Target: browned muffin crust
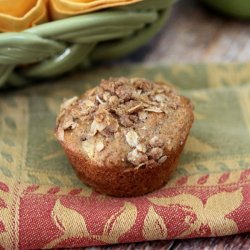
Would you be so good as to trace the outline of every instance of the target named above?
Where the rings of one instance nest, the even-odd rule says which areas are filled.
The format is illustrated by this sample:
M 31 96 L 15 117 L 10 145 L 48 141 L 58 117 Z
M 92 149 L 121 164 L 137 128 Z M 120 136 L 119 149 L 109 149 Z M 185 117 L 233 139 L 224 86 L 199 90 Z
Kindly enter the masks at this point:
M 88 91 L 79 98 L 74 97 L 64 102 L 57 120 L 56 135 L 81 180 L 93 187 L 97 191 L 111 195 L 120 196 L 134 196 L 141 195 L 154 190 L 162 186 L 176 166 L 193 121 L 192 105 L 188 99 L 179 95 L 168 85 L 161 83 L 154 83 L 145 79 L 136 78 L 132 79 L 120 78 L 112 79 L 102 80 L 100 85 Z

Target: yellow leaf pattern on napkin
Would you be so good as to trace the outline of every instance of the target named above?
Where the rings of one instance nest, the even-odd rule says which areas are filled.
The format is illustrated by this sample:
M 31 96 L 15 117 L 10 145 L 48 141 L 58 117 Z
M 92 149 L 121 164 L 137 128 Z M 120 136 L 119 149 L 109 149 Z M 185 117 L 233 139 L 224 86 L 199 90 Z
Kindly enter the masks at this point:
M 238 228 L 236 223 L 232 220 L 225 216 L 232 212 L 240 206 L 243 199 L 241 192 L 241 190 L 238 190 L 234 192 L 223 192 L 215 194 L 208 198 L 205 204 L 197 197 L 191 194 L 181 194 L 173 197 L 155 198 L 148 198 L 152 203 L 156 205 L 165 207 L 178 204 L 180 206 L 184 209 L 195 213 L 197 219 L 191 224 L 187 219 L 187 223 L 189 223 L 189 229 L 183 232 L 179 237 L 187 236 L 192 233 L 198 233 L 202 225 L 208 225 L 211 231 L 211 236 L 218 236 L 225 235 L 238 232 Z M 228 225 L 227 228 L 223 228 L 223 223 Z M 212 217 L 215 220 L 211 220 Z
M 50 248 L 54 247 L 61 242 L 69 238 L 74 237 L 88 237 L 89 233 L 86 225 L 85 220 L 82 215 L 77 212 L 77 211 L 70 209 L 66 207 L 61 204 L 60 200 L 57 200 L 54 207 L 51 215 L 54 222 L 57 227 L 63 232 L 62 236 L 50 242 L 45 248 Z
M 117 243 L 120 237 L 130 230 L 135 223 L 135 222 L 137 215 L 137 210 L 136 206 L 129 202 L 125 202 L 123 207 L 109 218 L 109 219 L 105 225 L 103 235 L 101 236 L 97 236 L 94 238 L 100 239 L 105 242 L 110 243 Z
M 150 206 L 147 214 L 144 221 L 143 231 L 143 235 L 146 240 L 162 239 L 166 239 L 167 235 L 167 229 L 165 224 L 164 221 L 161 216 L 157 214 L 152 206 Z

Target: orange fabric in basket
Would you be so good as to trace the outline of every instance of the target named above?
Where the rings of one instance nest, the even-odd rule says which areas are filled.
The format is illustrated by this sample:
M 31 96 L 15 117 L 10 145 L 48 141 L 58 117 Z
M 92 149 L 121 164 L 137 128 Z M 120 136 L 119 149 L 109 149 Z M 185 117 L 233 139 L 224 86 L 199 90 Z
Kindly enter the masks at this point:
M 44 22 L 49 21 L 49 16 L 51 16 L 50 19 L 54 20 L 61 19 L 67 17 L 95 11 L 106 8 L 125 5 L 131 4 L 142 0 L 139 0 L 75 0 L 17 0 L 13 1 L 7 0 L 0 0 L 0 32 L 10 32 L 21 31 L 23 30 Z
M 16 31 L 20 31 L 46 21 L 48 20 L 47 10 L 46 6 L 47 4 L 47 0 L 17 0 L 13 1 L 7 0 L 0 0 L 0 32 Z
M 37 1 L 35 0 L 15 0 L 13 4 L 13 1 L 1 0 L 0 1 L 0 11 L 1 13 L 17 17 L 21 17 L 23 16 L 28 12 L 35 6 Z
M 76 15 L 84 13 L 91 12 L 106 8 L 118 6 L 126 5 L 141 1 L 142 0 L 107 0 L 109 1 L 103 0 L 54 0 L 50 0 L 50 9 L 51 15 L 53 20 L 58 19 L 64 18 L 70 16 Z

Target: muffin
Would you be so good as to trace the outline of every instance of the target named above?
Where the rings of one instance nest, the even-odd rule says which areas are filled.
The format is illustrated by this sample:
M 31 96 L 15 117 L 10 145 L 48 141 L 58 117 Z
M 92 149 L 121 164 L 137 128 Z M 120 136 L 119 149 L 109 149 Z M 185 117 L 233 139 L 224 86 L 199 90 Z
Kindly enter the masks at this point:
M 56 136 L 80 179 L 97 191 L 109 195 L 123 197 L 139 196 L 153 191 L 163 186 L 177 165 L 179 157 L 184 146 L 194 119 L 192 104 L 186 97 L 178 95 L 174 89 L 163 83 L 155 83 L 145 79 L 137 78 L 129 79 L 121 77 L 102 80 L 99 86 L 89 90 L 80 97 L 74 97 L 64 102 L 61 106 L 61 110 L 57 119 Z

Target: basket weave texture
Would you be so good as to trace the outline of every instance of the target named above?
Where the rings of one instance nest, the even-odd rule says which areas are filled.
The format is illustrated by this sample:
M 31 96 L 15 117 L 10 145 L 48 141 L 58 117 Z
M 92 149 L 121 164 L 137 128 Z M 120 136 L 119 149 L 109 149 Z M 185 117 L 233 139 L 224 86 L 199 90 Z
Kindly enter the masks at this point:
M 138 3 L 121 7 L 68 18 L 39 25 L 21 32 L 8 32 L 0 34 L 0 87 L 13 86 L 21 86 L 37 79 L 53 77 L 60 75 L 80 66 L 88 65 L 93 62 L 118 58 L 131 52 L 142 45 L 154 35 L 161 27 L 165 22 L 168 16 L 173 0 L 145 0 Z

